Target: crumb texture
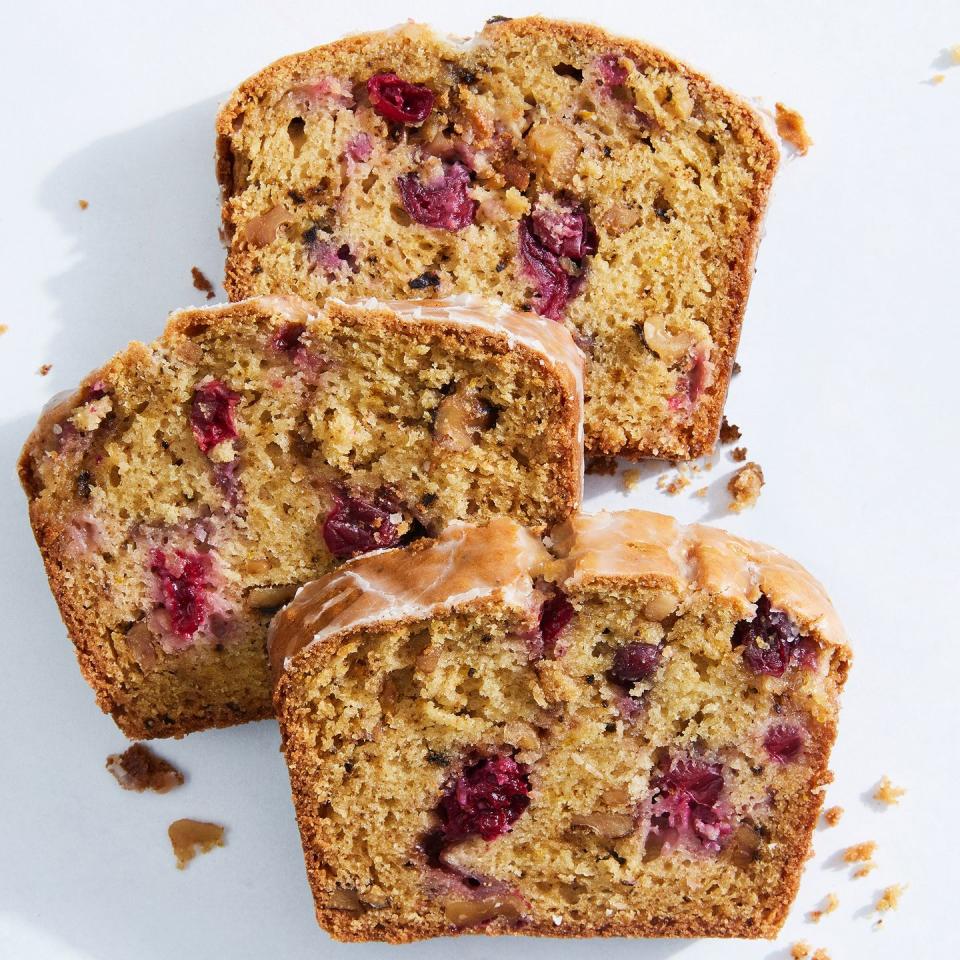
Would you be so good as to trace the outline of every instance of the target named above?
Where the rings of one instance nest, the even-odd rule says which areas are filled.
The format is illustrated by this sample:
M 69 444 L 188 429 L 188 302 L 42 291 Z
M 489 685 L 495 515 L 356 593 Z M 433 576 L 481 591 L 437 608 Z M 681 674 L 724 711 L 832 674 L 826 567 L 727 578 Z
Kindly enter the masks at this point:
M 123 789 L 141 792 L 148 790 L 159 793 L 166 793 L 184 783 L 184 775 L 171 764 L 142 743 L 135 743 L 121 754 L 110 755 L 107 759 L 106 768 L 115 778 Z
M 589 354 L 585 443 L 594 456 L 695 458 L 714 444 L 748 291 L 759 227 L 779 152 L 749 106 L 651 46 L 607 35 L 597 28 L 533 18 L 487 24 L 478 43 L 457 47 L 418 24 L 352 38 L 283 59 L 241 85 L 217 118 L 224 227 L 229 240 L 226 288 L 233 300 L 258 293 L 295 292 L 315 302 L 330 296 L 414 297 L 463 291 L 487 294 L 571 326 Z

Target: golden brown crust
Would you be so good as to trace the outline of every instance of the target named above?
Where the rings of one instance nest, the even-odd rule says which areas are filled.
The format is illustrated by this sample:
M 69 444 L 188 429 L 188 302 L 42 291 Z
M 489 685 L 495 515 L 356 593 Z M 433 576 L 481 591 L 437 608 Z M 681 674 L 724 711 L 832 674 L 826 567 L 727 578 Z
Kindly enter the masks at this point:
M 779 160 L 779 148 L 758 115 L 743 101 L 668 54 L 640 41 L 612 36 L 595 25 L 557 21 L 535 16 L 486 24 L 474 43 L 489 44 L 552 39 L 599 51 L 614 46 L 638 62 L 680 75 L 694 92 L 716 104 L 744 140 L 751 143 L 758 158 L 748 187 L 741 198 L 749 207 L 743 232 L 732 240 L 723 253 L 731 268 L 723 290 L 725 306 L 714 334 L 710 360 L 714 376 L 691 416 L 658 435 L 657 444 L 595 421 L 588 387 L 586 448 L 589 455 L 601 457 L 693 459 L 714 449 L 740 333 L 760 236 L 761 223 Z M 394 30 L 356 35 L 280 59 L 239 85 L 217 117 L 218 150 L 217 169 L 223 197 L 223 231 L 229 242 L 239 226 L 229 201 L 237 190 L 231 139 L 245 109 L 319 70 L 344 69 L 350 61 L 370 62 L 370 49 L 376 50 L 377 62 L 388 62 L 419 43 L 431 57 L 456 57 L 456 49 L 424 28 L 412 25 Z M 232 244 L 227 257 L 225 287 L 231 299 L 240 299 L 262 289 L 255 256 L 242 245 Z

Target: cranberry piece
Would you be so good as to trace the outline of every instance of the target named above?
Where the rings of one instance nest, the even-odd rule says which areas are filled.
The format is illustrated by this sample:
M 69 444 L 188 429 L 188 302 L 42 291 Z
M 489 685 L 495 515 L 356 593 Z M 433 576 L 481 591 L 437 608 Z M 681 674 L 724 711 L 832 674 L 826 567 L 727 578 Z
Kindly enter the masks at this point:
M 305 324 L 299 323 L 287 323 L 274 334 L 270 344 L 275 351 L 292 355 L 299 349 L 303 348 L 301 338 L 306 330 Z
M 210 564 L 209 557 L 177 550 L 170 556 L 155 548 L 150 554 L 150 571 L 156 577 L 163 606 L 169 615 L 171 628 L 174 633 L 184 639 L 193 636 L 206 619 L 208 610 L 206 595 Z
M 212 380 L 197 387 L 194 393 L 190 415 L 191 428 L 201 452 L 206 453 L 222 442 L 234 439 L 238 434 L 234 420 L 234 411 L 241 398 L 239 394 L 228 389 L 221 381 Z
M 673 828 L 682 837 L 695 840 L 698 844 L 713 852 L 718 852 L 733 828 L 719 805 L 724 786 L 723 765 L 685 756 L 672 759 L 666 769 L 653 780 L 652 785 L 656 793 L 653 805 L 653 826 L 660 831 Z
M 435 93 L 427 87 L 406 81 L 392 73 L 380 73 L 369 78 L 366 85 L 371 105 L 378 114 L 388 121 L 408 125 L 417 125 L 423 122 L 432 110 L 435 99 Z
M 328 550 L 339 559 L 344 559 L 375 550 L 396 545 L 399 540 L 399 532 L 390 518 L 392 511 L 383 503 L 372 502 L 337 491 L 334 495 L 334 504 L 323 525 L 323 537 Z
M 620 62 L 620 56 L 614 53 L 607 53 L 597 58 L 594 62 L 597 72 L 604 85 L 611 88 L 621 86 L 627 81 L 628 71 Z
M 796 726 L 784 724 L 778 724 L 769 728 L 764 739 L 764 746 L 767 752 L 773 760 L 779 763 L 790 763 L 797 759 L 804 745 L 804 738 L 802 730 Z
M 545 645 L 549 646 L 553 645 L 570 624 L 575 614 L 574 607 L 562 592 L 558 591 L 541 606 L 539 620 L 539 632 Z
M 405 209 L 414 221 L 429 227 L 454 231 L 459 231 L 472 223 L 478 203 L 468 196 L 467 189 L 470 183 L 469 171 L 462 164 L 454 163 L 444 168 L 442 175 L 424 182 L 414 173 L 405 174 L 397 179 L 397 185 Z
M 373 140 L 366 132 L 360 132 L 351 137 L 347 143 L 346 148 L 346 153 L 349 158 L 355 162 L 362 163 L 370 159 L 373 149 Z
M 316 227 L 311 227 L 304 233 L 303 238 L 306 248 L 307 259 L 312 269 L 319 270 L 325 273 L 330 280 L 345 268 L 354 269 L 356 265 L 356 259 L 353 255 L 348 244 L 337 244 L 333 239 L 321 239 Z
M 597 250 L 597 234 L 585 211 L 581 208 L 572 208 L 564 211 L 537 210 L 520 220 L 518 245 L 523 272 L 532 281 L 536 291 L 535 309 L 542 315 L 559 322 L 568 302 L 578 294 L 583 282 L 583 260 Z M 569 272 L 562 258 L 570 262 L 574 272 Z
M 656 672 L 661 660 L 661 649 L 659 645 L 638 642 L 623 645 L 615 651 L 612 667 L 608 674 L 612 681 L 629 690 L 635 684 L 650 677 Z
M 498 755 L 484 758 L 467 767 L 452 783 L 440 801 L 437 811 L 440 818 L 443 844 L 449 845 L 477 834 L 488 842 L 511 831 L 513 824 L 529 806 L 530 783 L 526 767 L 510 756 Z
M 809 669 L 815 667 L 817 660 L 817 645 L 811 638 L 801 637 L 797 627 L 785 612 L 772 609 L 768 596 L 762 594 L 756 605 L 756 616 L 751 620 L 740 621 L 735 628 L 732 640 L 734 646 L 743 646 L 743 660 L 755 674 L 782 677 L 790 665 L 800 665 Z

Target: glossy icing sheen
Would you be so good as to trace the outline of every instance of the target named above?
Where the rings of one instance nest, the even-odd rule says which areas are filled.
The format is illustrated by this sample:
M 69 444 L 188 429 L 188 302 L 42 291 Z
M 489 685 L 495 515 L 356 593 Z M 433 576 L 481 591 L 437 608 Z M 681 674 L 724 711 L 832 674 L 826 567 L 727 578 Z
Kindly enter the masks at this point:
M 614 513 L 580 514 L 554 529 L 551 540 L 552 556 L 537 540 L 511 519 L 499 518 L 482 527 L 452 526 L 440 539 L 358 558 L 339 570 L 302 588 L 294 601 L 273 620 L 269 641 L 271 662 L 276 673 L 288 666 L 298 651 L 355 629 L 410 620 L 424 620 L 478 598 L 497 596 L 518 607 L 527 607 L 533 594 L 535 578 L 542 575 L 568 593 L 593 581 L 638 580 L 674 591 L 680 599 L 698 591 L 740 599 L 746 604 L 754 603 L 762 591 L 776 608 L 786 610 L 804 631 L 816 633 L 821 642 L 837 646 L 846 645 L 844 631 L 824 589 L 803 567 L 771 548 L 701 525 L 682 526 L 668 516 L 636 510 Z

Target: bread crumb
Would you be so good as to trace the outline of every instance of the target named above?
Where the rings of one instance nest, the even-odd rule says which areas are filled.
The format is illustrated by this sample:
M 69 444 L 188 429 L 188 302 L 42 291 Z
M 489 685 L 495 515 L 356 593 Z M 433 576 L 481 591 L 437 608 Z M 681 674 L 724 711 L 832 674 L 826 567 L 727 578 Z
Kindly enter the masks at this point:
M 831 892 L 827 894 L 824 899 L 822 907 L 813 910 L 809 912 L 808 916 L 811 921 L 815 923 L 819 922 L 822 917 L 835 911 L 839 905 L 839 899 L 836 894 Z
M 844 862 L 851 864 L 871 861 L 877 848 L 877 843 L 873 841 L 867 841 L 852 846 L 846 849 L 843 854 Z
M 746 460 L 748 451 L 746 447 L 735 447 L 730 453 L 731 459 L 736 462 L 742 462 Z
M 9 329 L 9 325 L 0 322 L 0 335 L 7 333 Z
M 887 806 L 898 804 L 901 797 L 906 793 L 906 789 L 894 786 L 885 774 L 873 794 L 873 799 Z
M 953 65 L 960 65 L 960 44 L 955 44 L 948 48 L 948 51 Z
M 168 833 L 177 861 L 177 868 L 182 870 L 199 853 L 208 853 L 216 847 L 224 847 L 224 827 L 217 824 L 198 821 L 190 819 L 180 819 L 169 825 Z
M 589 475 L 615 475 L 617 468 L 617 462 L 615 458 L 603 457 L 588 458 L 585 469 L 585 473 Z
M 738 361 L 734 361 L 732 368 L 731 376 L 736 376 L 740 374 L 742 369 Z
M 945 81 L 945 75 L 941 73 L 937 73 L 932 76 L 929 82 L 933 86 L 939 85 Z
M 84 199 L 78 199 L 78 205 L 81 210 L 86 210 L 89 206 L 89 202 Z
M 730 510 L 738 513 L 747 508 L 754 506 L 759 498 L 761 489 L 765 482 L 761 467 L 756 462 L 749 462 L 735 472 L 728 482 L 727 488 L 733 499 L 728 506 Z
M 876 864 L 872 862 L 867 862 L 856 870 L 852 875 L 853 879 L 860 879 L 867 876 L 876 868 Z
M 632 491 L 639 483 L 641 478 L 639 469 L 626 469 L 622 475 L 622 481 L 625 491 Z
M 875 912 L 886 912 L 897 909 L 901 898 L 905 889 L 904 885 L 895 884 L 888 887 L 883 890 L 880 897 L 875 905 Z
M 47 376 L 52 368 L 52 363 L 44 363 L 38 368 L 37 373 L 41 376 Z
M 105 768 L 112 774 L 123 789 L 141 792 L 149 790 L 159 793 L 165 793 L 185 783 L 183 774 L 167 761 L 157 755 L 142 743 L 135 743 L 122 753 L 108 756 Z
M 807 154 L 809 148 L 813 143 L 806 129 L 803 117 L 797 112 L 786 107 L 778 102 L 775 106 L 777 131 L 781 138 L 792 146 L 801 157 Z
M 796 943 L 791 946 L 790 953 L 792 960 L 806 960 L 810 955 L 810 945 L 802 941 Z
M 206 299 L 211 299 L 215 298 L 215 291 L 212 283 L 198 267 L 194 266 L 191 269 L 192 279 L 194 288 L 206 294 Z
M 730 423 L 724 415 L 719 432 L 720 443 L 727 444 L 735 442 L 741 438 L 741 433 L 740 428 L 736 425 Z
M 697 489 L 693 494 L 694 497 L 702 498 L 706 497 L 709 491 L 709 486 L 704 486 Z
M 814 953 L 811 960 L 831 960 L 830 956 L 824 948 L 818 948 Z
M 688 486 L 691 482 L 689 476 L 682 472 L 678 472 L 673 478 L 669 478 L 667 474 L 662 474 L 657 483 L 657 488 L 662 491 L 671 496 L 676 496 Z
M 824 811 L 823 818 L 828 827 L 834 827 L 838 824 L 844 812 L 843 808 L 840 806 L 833 806 Z

